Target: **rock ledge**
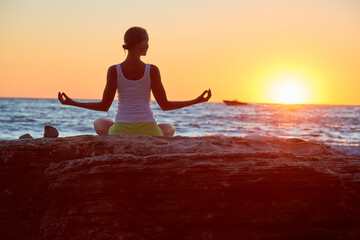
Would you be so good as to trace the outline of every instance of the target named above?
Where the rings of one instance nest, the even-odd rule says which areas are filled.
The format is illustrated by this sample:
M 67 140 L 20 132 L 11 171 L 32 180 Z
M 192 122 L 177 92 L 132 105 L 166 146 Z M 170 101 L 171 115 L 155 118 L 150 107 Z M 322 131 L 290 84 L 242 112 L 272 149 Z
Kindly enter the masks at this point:
M 0 141 L 0 178 L 1 185 L 0 200 L 1 204 L 0 239 L 306 239 L 360 239 L 360 157 L 345 156 L 333 151 L 327 146 L 295 139 L 257 139 L 230 137 L 178 137 L 116 136 L 77 136 L 67 138 Z

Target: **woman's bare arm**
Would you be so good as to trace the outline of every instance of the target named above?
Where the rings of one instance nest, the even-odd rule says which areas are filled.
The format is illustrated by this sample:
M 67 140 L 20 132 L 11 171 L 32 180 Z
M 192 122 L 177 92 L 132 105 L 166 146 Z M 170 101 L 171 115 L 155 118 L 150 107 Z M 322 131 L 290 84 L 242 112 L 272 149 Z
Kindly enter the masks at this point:
M 115 66 L 111 66 L 108 70 L 106 87 L 105 87 L 102 99 L 100 102 L 81 102 L 75 101 L 70 98 L 64 93 L 58 93 L 58 98 L 61 103 L 65 105 L 70 105 L 87 109 L 101 111 L 108 111 L 113 101 L 116 92 L 117 84 L 116 79 L 117 77 L 116 68 Z
M 211 90 L 206 90 L 198 97 L 192 100 L 186 101 L 168 101 L 165 90 L 162 84 L 161 79 L 160 73 L 159 69 L 155 66 L 151 64 L 150 72 L 151 82 L 151 86 L 153 93 L 154 96 L 157 102 L 161 109 L 165 111 L 177 109 L 208 101 L 211 97 Z M 207 95 L 206 97 L 204 96 Z

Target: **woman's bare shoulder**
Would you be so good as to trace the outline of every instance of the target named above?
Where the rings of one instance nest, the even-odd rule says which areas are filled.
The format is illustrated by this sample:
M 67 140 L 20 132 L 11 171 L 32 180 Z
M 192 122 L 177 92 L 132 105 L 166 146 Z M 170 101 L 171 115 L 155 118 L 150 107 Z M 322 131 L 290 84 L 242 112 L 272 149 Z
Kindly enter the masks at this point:
M 113 65 L 108 68 L 109 72 L 111 70 L 116 70 L 116 66 L 118 65 Z
M 160 79 L 160 73 L 159 69 L 156 65 L 150 64 L 150 76 L 153 81 L 161 80 Z
M 150 64 L 150 70 L 155 72 L 159 72 L 159 68 L 155 65 L 154 64 Z
M 108 77 L 110 77 L 110 79 L 116 79 L 117 74 L 116 65 L 113 65 L 109 67 L 108 70 Z

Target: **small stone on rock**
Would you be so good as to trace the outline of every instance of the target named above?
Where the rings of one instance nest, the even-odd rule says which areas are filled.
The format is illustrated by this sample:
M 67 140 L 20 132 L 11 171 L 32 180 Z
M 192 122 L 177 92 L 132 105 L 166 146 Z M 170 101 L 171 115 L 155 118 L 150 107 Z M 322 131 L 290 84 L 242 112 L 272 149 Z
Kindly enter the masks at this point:
M 56 128 L 55 128 L 51 126 L 45 126 L 44 131 L 44 138 L 56 138 L 60 135 L 59 134 Z
M 33 138 L 30 134 L 26 133 L 28 134 L 25 134 L 19 137 L 19 139 L 33 139 Z

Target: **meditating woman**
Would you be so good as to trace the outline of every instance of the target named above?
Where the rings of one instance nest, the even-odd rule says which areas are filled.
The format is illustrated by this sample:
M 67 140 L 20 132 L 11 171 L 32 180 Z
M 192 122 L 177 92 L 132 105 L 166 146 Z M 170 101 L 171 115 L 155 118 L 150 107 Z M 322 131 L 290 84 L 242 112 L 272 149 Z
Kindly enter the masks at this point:
M 58 93 L 58 99 L 62 104 L 75 106 L 93 110 L 104 111 L 108 111 L 113 101 L 117 89 L 118 93 L 118 109 L 115 121 L 108 119 L 102 118 L 95 120 L 94 125 L 95 131 L 100 135 L 132 135 L 173 136 L 176 127 L 168 123 L 162 124 L 157 124 L 153 115 L 150 105 L 151 98 L 149 93 L 152 91 L 156 101 L 162 110 L 166 111 L 185 107 L 208 101 L 211 96 L 211 90 L 206 90 L 198 97 L 192 100 L 186 101 L 168 101 L 165 90 L 162 84 L 159 69 L 154 65 L 146 64 L 140 60 L 141 56 L 146 56 L 149 38 L 145 29 L 138 27 L 132 27 L 126 31 L 124 38 L 124 43 L 123 48 L 128 51 L 126 59 L 120 64 L 109 67 L 107 75 L 107 81 L 101 102 L 81 102 L 75 101 L 70 98 L 64 93 Z

